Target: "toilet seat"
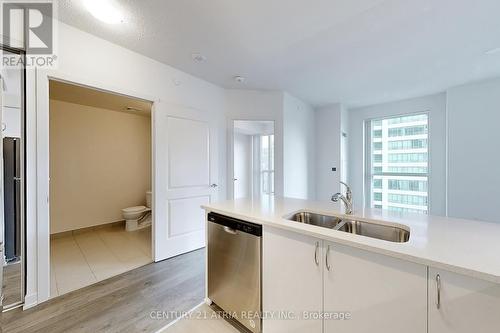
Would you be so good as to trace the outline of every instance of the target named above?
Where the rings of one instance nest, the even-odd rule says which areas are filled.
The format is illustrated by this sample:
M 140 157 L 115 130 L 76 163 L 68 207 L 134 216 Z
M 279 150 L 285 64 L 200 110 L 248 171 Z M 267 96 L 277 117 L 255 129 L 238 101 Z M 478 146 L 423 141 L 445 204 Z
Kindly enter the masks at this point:
M 139 213 L 144 212 L 148 210 L 150 210 L 145 206 L 132 206 L 134 207 L 130 207 L 122 209 L 123 212 L 126 213 Z

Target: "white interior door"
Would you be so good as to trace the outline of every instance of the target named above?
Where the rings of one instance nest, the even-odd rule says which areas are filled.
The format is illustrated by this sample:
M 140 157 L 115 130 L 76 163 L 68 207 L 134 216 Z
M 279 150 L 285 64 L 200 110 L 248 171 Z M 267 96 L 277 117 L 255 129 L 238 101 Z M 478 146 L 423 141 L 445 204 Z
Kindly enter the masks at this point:
M 216 125 L 208 113 L 175 105 L 167 105 L 167 113 L 158 117 L 157 125 L 161 127 L 162 132 L 156 136 L 157 140 L 161 140 L 167 144 L 157 144 L 157 163 L 164 163 L 166 174 L 158 174 L 162 168 L 155 170 L 157 179 L 156 184 L 161 187 L 156 189 L 156 193 L 159 199 L 154 201 L 158 206 L 155 231 L 156 261 L 161 260 L 197 249 L 205 247 L 205 214 L 200 206 L 212 202 L 217 194 L 217 176 Z

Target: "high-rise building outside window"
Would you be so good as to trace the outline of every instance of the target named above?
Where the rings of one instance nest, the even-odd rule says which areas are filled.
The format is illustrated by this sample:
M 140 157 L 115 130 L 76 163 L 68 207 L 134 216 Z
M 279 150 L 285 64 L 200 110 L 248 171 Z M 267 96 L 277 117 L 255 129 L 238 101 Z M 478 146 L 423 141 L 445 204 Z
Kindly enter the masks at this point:
M 429 208 L 428 189 L 429 173 L 428 113 L 424 113 L 369 120 L 366 123 L 367 140 L 366 144 L 367 178 L 366 191 L 367 205 L 373 208 L 380 208 L 394 211 L 423 213 L 427 215 Z
M 261 190 L 263 194 L 267 194 L 269 195 L 274 194 L 274 135 L 265 135 L 260 137 L 260 147 L 261 177 Z

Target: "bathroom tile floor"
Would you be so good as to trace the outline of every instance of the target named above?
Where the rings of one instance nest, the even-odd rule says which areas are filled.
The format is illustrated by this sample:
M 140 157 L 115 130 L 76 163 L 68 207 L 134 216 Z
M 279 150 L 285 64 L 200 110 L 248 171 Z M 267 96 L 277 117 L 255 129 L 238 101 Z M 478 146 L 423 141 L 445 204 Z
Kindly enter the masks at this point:
M 51 239 L 51 297 L 56 297 L 117 275 L 152 262 L 151 245 L 151 227 L 128 233 L 122 225 L 115 225 L 57 238 Z

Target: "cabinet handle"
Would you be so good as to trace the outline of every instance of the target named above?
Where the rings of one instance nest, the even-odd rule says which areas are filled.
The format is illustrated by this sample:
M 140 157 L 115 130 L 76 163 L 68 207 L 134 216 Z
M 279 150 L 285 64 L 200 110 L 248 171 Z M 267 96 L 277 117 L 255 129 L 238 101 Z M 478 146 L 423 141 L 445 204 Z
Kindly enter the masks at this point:
M 436 277 L 437 295 L 437 301 L 436 306 L 438 310 L 441 308 L 441 279 L 439 274 L 437 274 Z
M 327 270 L 330 271 L 331 269 L 330 262 L 329 264 L 329 259 L 330 245 L 328 245 L 326 253 L 326 258 L 325 262 Z
M 319 246 L 320 246 L 319 242 L 316 242 L 315 250 L 314 259 L 316 265 L 319 266 L 320 263 L 319 262 L 318 256 Z

